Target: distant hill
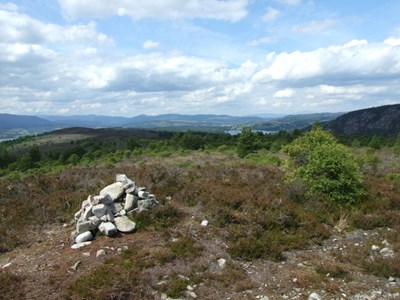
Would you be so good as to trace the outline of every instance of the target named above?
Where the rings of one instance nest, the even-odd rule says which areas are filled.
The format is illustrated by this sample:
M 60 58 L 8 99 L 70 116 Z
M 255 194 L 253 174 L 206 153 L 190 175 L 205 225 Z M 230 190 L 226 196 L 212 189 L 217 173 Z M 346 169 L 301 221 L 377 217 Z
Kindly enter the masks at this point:
M 200 114 L 196 115 L 167 114 L 164 114 L 155 116 L 141 115 L 131 118 L 128 123 L 125 124 L 125 127 L 150 128 L 180 127 L 215 127 L 224 126 L 228 127 L 236 125 L 241 124 L 259 121 L 263 120 L 263 118 L 257 117 L 240 117 L 225 115 Z
M 316 121 L 324 122 L 328 121 L 333 120 L 342 115 L 344 113 L 315 113 L 311 114 L 290 115 L 272 120 L 260 122 L 258 123 L 252 124 L 252 128 L 256 130 L 275 131 L 286 130 L 301 129 L 308 126 L 312 124 Z
M 105 127 L 122 127 L 129 122 L 130 118 L 124 117 L 103 116 L 97 115 L 83 115 L 61 116 L 44 115 L 39 117 L 41 117 L 47 120 L 54 122 L 60 123 L 71 126 L 76 126 L 96 128 Z
M 400 104 L 393 105 L 388 105 L 359 110 L 350 112 L 343 115 L 334 120 L 324 124 L 324 128 L 332 130 L 335 135 L 375 135 L 373 134 L 382 135 L 396 135 L 400 133 Z
M 19 129 L 29 129 L 35 127 L 35 128 L 40 127 L 44 128 L 48 127 L 49 128 L 54 126 L 55 124 L 52 122 L 48 120 L 34 116 L 22 115 L 4 114 L 0 114 L 0 130 Z

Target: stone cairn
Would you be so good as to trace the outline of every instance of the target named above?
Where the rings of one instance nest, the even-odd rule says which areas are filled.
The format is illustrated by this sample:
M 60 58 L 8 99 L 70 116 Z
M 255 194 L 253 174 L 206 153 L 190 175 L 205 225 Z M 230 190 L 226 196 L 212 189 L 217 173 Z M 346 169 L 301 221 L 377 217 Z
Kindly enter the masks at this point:
M 97 230 L 106 236 L 113 236 L 120 232 L 127 233 L 134 231 L 136 224 L 126 216 L 136 212 L 140 212 L 159 205 L 154 195 L 147 192 L 145 187 L 137 187 L 135 183 L 124 174 L 116 174 L 116 182 L 103 188 L 98 195 L 94 196 L 90 195 L 87 199 L 82 202 L 81 208 L 74 216 L 74 222 L 76 226 L 76 230 L 71 233 L 71 237 L 74 243 L 73 248 L 79 248 L 80 244 L 93 240 Z

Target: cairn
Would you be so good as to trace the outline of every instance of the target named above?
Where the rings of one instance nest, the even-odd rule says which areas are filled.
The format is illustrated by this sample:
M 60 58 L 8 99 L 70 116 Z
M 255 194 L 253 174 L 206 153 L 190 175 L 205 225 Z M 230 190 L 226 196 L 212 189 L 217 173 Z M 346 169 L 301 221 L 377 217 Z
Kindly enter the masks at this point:
M 89 195 L 87 199 L 82 202 L 81 208 L 74 216 L 74 222 L 77 228 L 71 233 L 71 237 L 74 243 L 73 248 L 78 248 L 80 244 L 90 241 L 95 237 L 97 230 L 106 236 L 113 236 L 119 233 L 129 233 L 135 230 L 136 224 L 126 215 L 131 215 L 135 212 L 140 212 L 159 205 L 154 195 L 147 192 L 146 187 L 137 187 L 135 183 L 124 174 L 117 174 L 115 183 L 111 184 L 102 189 L 99 194 L 95 196 Z

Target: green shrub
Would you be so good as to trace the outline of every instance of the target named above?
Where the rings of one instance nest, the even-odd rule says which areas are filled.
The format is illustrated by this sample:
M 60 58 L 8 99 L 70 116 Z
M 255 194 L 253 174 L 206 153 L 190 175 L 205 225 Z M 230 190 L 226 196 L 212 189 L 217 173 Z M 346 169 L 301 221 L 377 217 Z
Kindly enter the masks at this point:
M 289 181 L 299 181 L 304 183 L 309 195 L 323 194 L 336 203 L 340 204 L 353 203 L 361 197 L 362 193 L 361 186 L 362 180 L 359 168 L 352 156 L 345 146 L 338 144 L 333 136 L 318 126 L 314 126 L 312 130 L 303 136 L 295 140 L 283 149 L 289 157 L 288 166 L 291 172 L 289 175 Z
M 260 148 L 259 143 L 260 145 L 260 140 L 258 135 L 252 131 L 251 127 L 244 127 L 238 139 L 237 146 L 237 152 L 239 157 L 243 158 L 247 155 L 251 153 L 253 153 Z

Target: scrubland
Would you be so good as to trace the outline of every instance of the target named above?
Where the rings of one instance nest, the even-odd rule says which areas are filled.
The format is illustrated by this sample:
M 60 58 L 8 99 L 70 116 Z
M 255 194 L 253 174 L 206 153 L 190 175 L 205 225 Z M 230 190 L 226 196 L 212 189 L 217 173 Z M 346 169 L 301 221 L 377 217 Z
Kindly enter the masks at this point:
M 389 299 L 399 297 L 400 259 L 400 157 L 392 146 L 371 150 L 371 147 L 353 147 L 349 150 L 362 171 L 361 197 L 356 201 L 346 204 L 331 201 L 326 195 L 309 193 L 302 182 L 287 179 L 286 155 L 278 149 L 258 149 L 239 158 L 232 145 L 211 148 L 203 147 L 196 150 L 171 148 L 157 151 L 130 150 L 107 158 L 107 162 L 94 159 L 89 163 L 69 163 L 59 168 L 15 174 L 0 179 L 0 299 L 160 299 L 164 297 L 192 299 L 194 295 L 201 299 L 259 299 L 264 296 L 273 299 L 307 299 L 312 292 L 318 293 L 323 299 L 357 299 L 363 295 L 377 299 Z M 74 226 L 66 226 L 89 194 L 96 194 L 104 186 L 113 182 L 116 173 L 124 173 L 139 185 L 146 186 L 164 205 L 131 217 L 138 224 L 135 233 L 110 238 L 98 235 L 91 245 L 75 250 L 71 250 L 69 236 Z M 98 249 L 106 249 L 106 256 L 96 259 L 95 254 Z M 379 251 L 388 247 L 392 252 L 385 256 Z M 227 262 L 222 266 L 217 262 L 222 258 Z M 208 220 L 208 226 L 200 226 L 203 220 Z M 70 268 L 79 261 L 76 270 Z

